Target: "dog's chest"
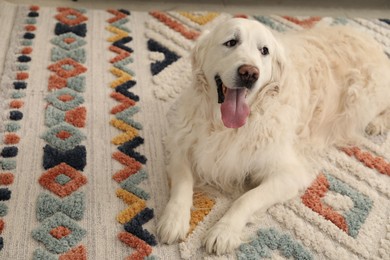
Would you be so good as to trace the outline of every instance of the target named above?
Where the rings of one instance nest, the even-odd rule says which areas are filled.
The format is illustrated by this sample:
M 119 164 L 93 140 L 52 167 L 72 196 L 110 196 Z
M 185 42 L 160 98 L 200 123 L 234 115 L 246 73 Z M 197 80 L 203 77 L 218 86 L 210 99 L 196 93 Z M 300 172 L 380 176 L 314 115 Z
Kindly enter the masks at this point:
M 230 185 L 234 185 L 234 183 L 243 182 L 246 175 L 250 172 L 253 167 L 253 163 L 257 155 L 257 148 L 255 144 L 250 142 L 244 135 L 231 131 L 223 131 L 221 132 L 215 132 L 203 135 L 192 148 L 192 160 L 197 176 L 201 178 L 204 182 L 215 184 L 219 186 L 223 183 Z

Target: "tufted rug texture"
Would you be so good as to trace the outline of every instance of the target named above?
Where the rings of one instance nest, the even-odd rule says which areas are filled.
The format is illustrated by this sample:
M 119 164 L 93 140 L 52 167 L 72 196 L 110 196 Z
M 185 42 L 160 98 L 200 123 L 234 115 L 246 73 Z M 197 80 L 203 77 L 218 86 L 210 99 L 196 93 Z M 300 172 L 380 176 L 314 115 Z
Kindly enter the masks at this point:
M 130 12 L 126 10 L 93 10 L 13 5 L 0 0 L 0 254 L 0 260 L 75 260 L 156 259 L 390 259 L 390 137 L 386 134 L 375 137 L 366 137 L 360 147 L 335 147 L 327 150 L 313 167 L 319 175 L 311 187 L 294 200 L 273 206 L 265 214 L 258 216 L 244 230 L 245 242 L 233 253 L 223 256 L 207 255 L 202 246 L 202 236 L 223 214 L 232 202 L 232 198 L 212 190 L 197 191 L 194 197 L 191 225 L 187 239 L 169 246 L 160 244 L 156 234 L 156 222 L 168 199 L 169 191 L 164 168 L 163 137 L 170 129 L 165 115 L 184 87 L 189 87 L 191 72 L 189 52 L 202 29 L 229 18 L 230 14 L 206 12 Z M 363 30 L 382 43 L 389 56 L 390 52 L 390 20 L 386 19 L 268 16 L 242 16 L 251 19 L 256 19 L 276 31 L 304 30 L 316 26 L 345 25 Z

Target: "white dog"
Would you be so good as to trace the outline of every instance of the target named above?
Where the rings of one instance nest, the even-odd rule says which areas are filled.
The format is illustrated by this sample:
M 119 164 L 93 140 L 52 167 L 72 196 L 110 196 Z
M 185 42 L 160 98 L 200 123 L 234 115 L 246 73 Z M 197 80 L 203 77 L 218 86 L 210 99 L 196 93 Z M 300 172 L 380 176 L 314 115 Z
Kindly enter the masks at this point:
M 235 18 L 221 24 L 208 33 L 203 33 L 192 52 L 193 83 L 179 98 L 174 114 L 166 144 L 169 151 L 169 162 L 167 167 L 171 188 L 170 199 L 159 221 L 158 232 L 162 242 L 172 243 L 185 238 L 188 231 L 194 186 L 205 184 L 213 185 L 226 192 L 239 189 L 250 182 L 251 188 L 235 201 L 227 212 L 209 231 L 204 239 L 206 251 L 222 254 L 233 250 L 241 244 L 240 235 L 249 218 L 257 211 L 264 211 L 276 203 L 287 201 L 309 186 L 316 175 L 308 166 L 301 150 L 308 146 L 323 147 L 337 142 L 342 143 L 353 141 L 366 130 L 371 134 L 378 134 L 390 126 L 390 63 L 380 45 L 374 40 L 349 28 L 325 28 L 279 35 L 275 35 L 260 23 L 251 20 Z

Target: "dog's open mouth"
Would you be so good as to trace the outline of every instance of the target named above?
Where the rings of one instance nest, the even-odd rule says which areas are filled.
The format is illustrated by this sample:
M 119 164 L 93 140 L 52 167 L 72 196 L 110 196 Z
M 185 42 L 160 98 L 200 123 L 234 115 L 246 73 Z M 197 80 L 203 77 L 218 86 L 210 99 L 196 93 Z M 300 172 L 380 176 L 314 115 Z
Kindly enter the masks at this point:
M 225 126 L 229 128 L 238 128 L 244 125 L 249 115 L 250 111 L 249 107 L 246 101 L 246 97 L 248 89 L 244 87 L 240 88 L 233 89 L 225 86 L 220 76 L 216 74 L 215 79 L 217 87 L 218 97 L 218 101 L 221 105 L 221 110 L 222 120 Z

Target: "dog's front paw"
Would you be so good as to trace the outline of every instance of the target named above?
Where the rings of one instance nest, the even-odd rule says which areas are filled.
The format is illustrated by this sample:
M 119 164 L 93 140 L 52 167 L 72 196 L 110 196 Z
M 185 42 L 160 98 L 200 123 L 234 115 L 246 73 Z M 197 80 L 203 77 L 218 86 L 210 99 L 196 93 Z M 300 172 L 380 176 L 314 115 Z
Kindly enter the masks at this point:
M 381 122 L 374 122 L 377 120 L 374 120 L 374 121 L 368 124 L 365 130 L 365 132 L 369 135 L 373 136 L 381 134 L 384 130 L 384 127 L 379 123 Z
M 186 235 L 189 230 L 190 216 L 190 208 L 182 207 L 184 206 L 174 203 L 168 203 L 168 204 L 159 220 L 157 227 L 157 232 L 159 236 L 162 243 L 172 244 L 172 243 L 185 239 Z
M 242 242 L 240 236 L 240 231 L 234 230 L 231 225 L 227 225 L 227 224 L 219 222 L 211 228 L 207 234 L 204 240 L 204 245 L 208 253 L 214 253 L 220 255 L 227 253 L 233 252 Z

